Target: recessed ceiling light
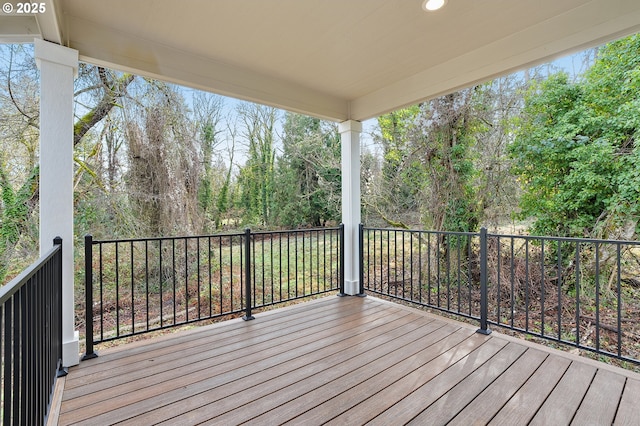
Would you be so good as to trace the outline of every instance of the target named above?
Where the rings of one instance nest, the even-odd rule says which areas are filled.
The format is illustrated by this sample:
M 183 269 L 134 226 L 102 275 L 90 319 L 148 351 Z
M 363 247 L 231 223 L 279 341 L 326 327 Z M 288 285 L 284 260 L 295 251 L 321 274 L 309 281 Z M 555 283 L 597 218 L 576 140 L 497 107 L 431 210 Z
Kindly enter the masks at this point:
M 441 8 L 445 5 L 446 1 L 447 0 L 424 0 L 422 6 L 425 11 L 435 11 Z

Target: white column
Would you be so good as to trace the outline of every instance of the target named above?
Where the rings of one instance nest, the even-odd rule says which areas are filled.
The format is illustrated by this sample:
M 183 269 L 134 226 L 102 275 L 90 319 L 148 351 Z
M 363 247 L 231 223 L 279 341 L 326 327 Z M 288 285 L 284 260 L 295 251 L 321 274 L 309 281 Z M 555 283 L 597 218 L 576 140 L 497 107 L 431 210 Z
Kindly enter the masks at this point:
M 342 190 L 342 221 L 345 233 L 345 293 L 349 295 L 359 294 L 359 262 L 358 229 L 361 219 L 360 180 L 360 134 L 362 130 L 362 122 L 350 120 L 339 124 L 339 130 L 341 137 Z
M 40 71 L 40 253 L 47 251 L 52 245 L 53 240 L 57 235 L 63 239 L 62 337 L 63 341 L 63 366 L 71 366 L 79 363 L 79 337 L 74 325 L 74 251 L 73 238 L 74 234 L 73 219 L 73 130 L 74 121 L 73 112 L 74 81 L 78 68 L 78 51 L 38 39 L 35 39 L 35 58 Z

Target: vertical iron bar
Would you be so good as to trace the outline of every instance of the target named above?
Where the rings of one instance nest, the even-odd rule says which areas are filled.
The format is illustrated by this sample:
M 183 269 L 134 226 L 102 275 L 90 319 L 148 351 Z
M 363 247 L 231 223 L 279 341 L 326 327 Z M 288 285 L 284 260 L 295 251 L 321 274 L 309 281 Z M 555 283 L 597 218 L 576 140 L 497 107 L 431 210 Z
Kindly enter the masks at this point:
M 432 305 L 432 294 L 431 287 L 432 289 L 431 276 L 431 232 L 427 232 L 427 300 L 427 304 Z
M 406 260 L 406 252 L 405 248 L 406 244 L 405 239 L 406 231 L 402 230 L 401 233 L 402 239 L 401 237 L 402 249 L 402 298 L 405 298 L 405 292 L 406 276 L 405 271 L 406 273 L 406 268 L 405 264 Z
M 462 313 L 461 304 L 461 278 L 460 280 L 461 274 L 461 244 L 462 236 L 458 235 L 456 239 L 456 254 L 457 258 L 456 260 L 457 272 L 456 270 L 457 276 L 457 311 Z
M 467 239 L 467 274 L 468 278 L 467 282 L 468 292 L 468 298 L 467 302 L 468 306 L 468 314 L 471 318 L 472 314 L 472 285 L 471 272 L 472 268 L 471 264 L 472 254 L 472 236 L 471 234 L 466 237 Z M 497 244 L 498 248 L 498 260 L 499 258 L 499 237 L 496 237 Z M 500 305 L 500 299 L 498 296 L 498 304 L 497 308 L 499 313 Z M 499 293 L 499 271 L 498 273 L 498 295 Z M 499 321 L 499 315 L 498 313 L 498 323 Z M 498 263 L 499 266 L 499 260 Z
M 447 255 L 446 258 L 447 283 L 447 311 L 451 312 L 451 294 L 450 290 L 451 280 L 451 257 L 450 259 L 451 251 L 451 247 L 450 234 L 446 234 L 446 245 L 445 247 Z
M 422 304 L 422 289 L 423 291 L 422 282 L 422 243 L 421 245 L 422 239 L 422 232 L 418 231 L 418 275 L 419 297 L 419 303 Z
M 530 282 L 529 267 L 529 240 L 527 237 L 525 240 L 525 331 L 529 332 L 529 309 L 530 293 L 529 286 Z
M 379 263 L 380 267 L 380 273 L 379 280 L 380 287 L 379 292 L 383 294 L 384 288 L 383 289 L 384 275 L 384 247 L 383 249 L 384 243 L 383 230 L 379 230 L 379 247 L 380 245 L 379 256 L 376 251 L 376 256 L 378 256 Z
M 32 405 L 37 396 L 37 389 L 31 386 L 35 383 L 30 379 L 34 372 L 34 367 L 33 363 L 35 354 L 33 348 L 36 336 L 30 328 L 32 321 L 37 320 L 36 316 L 41 306 L 34 306 L 36 312 L 31 315 L 27 315 L 27 305 L 31 306 L 36 301 L 32 298 L 34 291 L 34 281 L 37 277 L 33 276 L 19 291 L 20 309 L 21 314 L 18 319 L 21 331 L 19 340 L 22 360 L 20 371 L 21 380 L 18 388 L 20 404 L 19 416 L 21 420 L 16 423 L 27 424 L 27 394 L 29 401 L 29 405 Z M 29 411 L 33 408 L 29 406 Z
M 173 277 L 172 281 L 173 285 L 173 301 L 172 305 L 173 309 L 173 317 L 172 324 L 175 325 L 176 323 L 176 309 L 177 301 L 176 292 L 177 278 L 176 261 L 175 238 L 172 238 L 172 277 Z
M 290 284 L 291 280 L 291 273 L 290 268 L 291 270 L 290 248 L 290 243 L 291 233 L 287 231 L 287 299 L 289 299 L 291 294 Z
M 256 248 L 256 238 L 254 237 L 251 242 L 252 246 L 252 259 L 249 261 L 248 259 L 249 264 L 252 265 L 253 275 L 252 284 L 251 289 L 252 287 L 252 303 L 255 303 L 257 307 L 256 287 L 258 279 L 257 269 L 256 254 L 258 251 Z M 264 240 L 261 239 L 262 249 L 264 249 Z M 261 274 L 263 283 L 264 285 L 264 274 Z M 264 264 L 262 261 L 262 268 L 264 268 Z M 264 260 L 264 253 L 262 257 Z
M 510 267 L 511 271 L 510 294 L 510 327 L 512 328 L 514 327 L 515 305 L 515 260 L 515 241 L 513 235 L 510 239 Z
M 410 230 L 410 274 L 409 272 L 410 278 L 410 300 L 414 300 L 414 276 L 413 272 L 414 270 L 413 257 L 414 259 L 413 252 L 413 247 L 414 245 L 413 240 L 414 232 Z
M 332 231 L 329 235 L 330 253 L 331 258 L 330 259 L 330 271 L 329 269 L 330 281 L 330 282 L 333 288 L 334 285 L 334 265 L 333 261 L 334 257 L 334 253 L 333 238 L 334 234 Z M 339 281 L 336 286 L 340 292 L 340 286 Z M 337 252 L 336 260 L 338 260 L 337 257 L 339 256 L 339 252 Z M 338 233 L 340 232 L 339 230 Z M 339 246 L 338 249 L 339 251 Z
M 596 315 L 595 326 L 596 326 L 595 347 L 596 351 L 600 352 L 600 286 L 600 267 L 599 244 L 595 242 L 595 306 L 596 310 L 595 315 Z
M 14 366 L 13 389 L 13 400 L 12 415 L 15 423 L 19 424 L 20 389 L 20 386 L 22 378 L 20 374 L 21 372 L 21 367 L 20 344 L 18 343 L 22 338 L 23 330 L 21 330 L 21 323 L 20 319 L 21 311 L 21 306 L 19 302 L 23 291 L 21 288 L 13 297 L 13 319 L 14 331 L 13 358 Z
M 326 239 L 327 231 L 323 229 L 323 271 L 322 275 L 323 283 L 323 290 L 326 291 L 327 289 L 327 268 L 326 270 L 327 262 L 327 243 Z
M 575 263 L 575 267 L 576 271 L 575 274 L 576 280 L 575 284 L 576 300 L 576 341 L 575 339 L 576 346 L 580 346 L 580 243 L 576 241 Z
M 14 363 L 12 358 L 13 352 L 12 350 L 15 343 L 13 332 L 12 314 L 15 302 L 15 296 L 11 296 L 5 304 L 4 309 L 4 336 L 5 342 L 3 364 L 4 362 L 4 377 L 3 404 L 4 425 L 11 425 L 11 409 L 14 396 L 12 393 L 14 377 L 13 376 L 13 369 Z
M 213 314 L 212 306 L 213 302 L 213 291 L 212 293 L 213 278 L 212 265 L 211 260 L 212 256 L 212 252 L 211 235 L 207 239 L 207 257 L 208 279 L 208 295 L 209 315 L 210 318 Z M 222 269 L 222 265 L 220 263 L 219 268 Z
M 339 233 L 339 257 L 340 255 L 339 264 L 339 281 L 340 289 L 337 295 L 341 297 L 346 296 L 345 291 L 345 269 L 344 265 L 345 261 L 345 256 L 344 252 L 345 248 L 345 234 L 344 225 L 345 224 L 341 223 Z
M 501 278 L 501 240 L 499 236 L 496 237 L 497 253 L 497 311 L 497 320 L 498 324 L 502 324 L 501 317 L 501 283 L 502 285 Z
M 162 238 L 159 241 L 159 254 L 158 258 L 159 264 L 159 271 L 158 275 L 159 285 L 159 294 L 160 316 L 160 328 L 162 328 L 164 324 L 163 317 L 164 317 L 163 296 L 163 287 L 164 279 L 163 281 L 164 274 L 162 264 L 162 258 L 163 254 L 162 245 Z
M 0 358 L 3 358 L 4 350 L 8 342 L 5 342 L 4 327 L 5 303 L 0 304 L 0 329 L 2 333 L 2 337 L 0 340 Z M 4 390 L 4 386 L 0 386 L 0 412 L 4 413 L 6 412 L 6 408 L 4 404 L 5 400 Z M 0 384 L 5 383 L 5 372 L 2 367 L 2 363 L 0 363 Z M 4 420 L 4 416 L 1 416 L 0 420 Z
M 102 341 L 104 338 L 104 276 L 103 253 L 103 244 L 99 243 L 98 247 L 99 255 L 99 275 L 100 311 L 100 340 Z
M 279 301 L 282 301 L 282 286 L 283 282 L 282 277 L 283 270 L 282 269 L 282 255 L 283 257 L 282 250 L 282 234 L 281 234 L 278 242 L 279 252 L 278 258 L 279 260 Z
M 247 321 L 255 319 L 253 318 L 251 310 L 252 306 L 251 291 L 252 287 L 251 280 L 251 236 L 251 231 L 248 227 L 245 231 L 245 284 L 246 288 L 245 295 L 245 316 L 243 316 L 243 320 Z
M 540 298 L 541 308 L 541 334 L 544 338 L 545 334 L 545 292 L 546 288 L 545 283 L 545 240 L 541 240 L 541 294 Z
M 131 324 L 131 333 L 135 335 L 135 310 L 134 287 L 134 246 L 133 241 L 130 241 L 130 264 L 131 272 L 130 270 L 131 284 Z
M 219 312 L 221 315 L 224 311 L 223 305 L 224 301 L 223 296 L 223 281 L 224 283 L 222 256 L 223 242 L 223 238 L 219 236 L 218 241 L 218 255 L 219 265 L 218 269 L 219 283 Z M 230 262 L 229 274 L 230 276 L 230 283 L 232 283 L 233 272 L 231 259 L 233 258 L 233 249 L 231 237 L 230 238 L 229 254 Z
M 481 308 L 480 328 L 476 332 L 487 335 L 491 333 L 488 327 L 488 312 L 487 265 L 487 229 L 483 226 L 480 231 L 480 279 L 481 301 L 480 310 Z
M 390 284 L 391 279 L 390 281 L 391 258 L 390 245 L 391 245 L 390 236 L 390 230 L 387 230 L 387 234 L 386 238 L 387 242 L 387 258 L 386 256 L 387 262 L 387 294 L 391 293 L 389 284 Z
M 240 243 L 239 249 L 240 273 L 240 300 L 242 305 L 244 297 L 243 293 L 244 283 L 244 279 L 246 272 L 242 273 L 243 271 L 242 267 L 248 268 L 250 263 L 248 259 L 245 263 L 243 253 L 245 252 L 243 244 L 244 239 L 241 235 L 239 239 Z M 230 312 L 234 312 L 233 305 L 233 280 L 231 285 Z M 230 245 L 233 249 L 233 238 L 234 237 L 230 236 Z M 232 279 L 234 274 L 231 274 Z M 233 257 L 231 254 L 231 260 Z M 233 268 L 230 269 L 233 271 Z
M 367 229 L 367 271 L 366 288 L 370 289 L 371 279 L 371 269 L 373 266 L 374 284 L 374 291 L 375 289 L 375 268 L 376 264 L 375 251 L 374 251 L 373 256 L 373 261 L 371 255 L 371 230 Z M 375 250 L 375 229 L 373 232 L 373 240 L 374 250 Z M 364 284 L 362 288 L 365 288 Z
M 362 297 L 366 296 L 364 290 L 364 228 L 361 222 L 358 229 L 359 253 L 359 285 L 358 296 Z
M 622 313 L 621 302 L 622 302 L 621 295 L 621 244 L 617 242 L 616 246 L 617 264 L 617 283 L 616 287 L 617 293 L 617 331 L 618 329 L 617 338 L 617 344 L 618 348 L 617 352 L 618 356 L 622 356 L 622 321 L 621 317 Z
M 270 275 L 271 279 L 270 288 L 271 296 L 270 303 L 274 303 L 274 273 L 273 252 L 273 242 L 274 234 L 270 239 L 270 262 L 271 270 Z M 278 234 L 278 239 L 280 239 L 280 234 Z
M 146 317 L 145 315 L 146 321 L 146 330 L 149 331 L 149 270 L 148 247 L 148 240 L 145 240 L 145 295 L 145 299 Z
M 118 242 L 115 242 L 115 279 L 116 301 L 116 337 L 120 337 L 120 330 L 119 313 L 120 309 L 119 302 L 119 251 L 118 246 L 119 248 Z
M 201 269 L 200 260 L 201 256 L 200 247 L 200 238 L 196 236 L 196 250 L 197 282 L 197 309 L 198 314 L 197 316 L 199 320 L 201 317 Z
M 229 312 L 233 312 L 233 274 L 233 237 L 231 234 L 229 237 Z M 243 278 L 242 269 L 242 237 L 240 237 L 240 290 L 241 288 L 240 294 L 242 297 L 242 282 Z M 220 282 L 220 301 L 222 302 L 222 282 Z M 222 310 L 222 303 L 220 305 L 220 310 Z M 222 268 L 219 269 L 222 271 Z
M 561 248 L 562 244 L 561 240 L 556 240 L 557 246 L 557 300 L 558 298 L 557 307 L 558 338 L 560 340 L 562 340 L 562 255 Z
M 184 303 L 185 317 L 185 321 L 188 322 L 189 320 L 189 286 L 188 263 L 188 257 L 189 249 L 188 251 L 189 238 L 184 238 L 184 264 L 185 290 Z
M 397 230 L 394 230 L 394 284 L 394 296 L 398 297 L 397 296 L 398 292 L 398 260 L 397 239 Z
M 82 359 L 84 360 L 94 358 L 97 356 L 94 350 L 93 321 L 93 270 L 92 265 L 93 255 L 92 248 L 93 244 L 92 235 L 85 235 L 85 354 Z
M 441 247 L 441 235 L 436 233 L 436 281 L 437 289 L 436 293 L 437 299 L 437 307 L 441 307 L 441 261 L 440 257 Z

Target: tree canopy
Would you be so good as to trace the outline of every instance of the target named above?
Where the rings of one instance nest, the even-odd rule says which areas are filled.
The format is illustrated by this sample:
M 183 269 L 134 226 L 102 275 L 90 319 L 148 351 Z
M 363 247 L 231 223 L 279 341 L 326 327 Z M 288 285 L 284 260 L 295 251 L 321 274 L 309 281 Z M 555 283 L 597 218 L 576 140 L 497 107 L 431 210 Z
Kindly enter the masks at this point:
M 600 49 L 595 62 L 582 78 L 573 83 L 565 73 L 555 74 L 542 81 L 533 83 L 526 95 L 524 108 L 517 127 L 517 137 L 509 149 L 515 165 L 513 170 L 522 185 L 521 218 L 534 218 L 532 233 L 568 236 L 595 236 L 627 239 L 638 233 L 638 219 L 640 212 L 640 149 L 637 142 L 640 129 L 640 36 L 636 35 L 609 44 Z

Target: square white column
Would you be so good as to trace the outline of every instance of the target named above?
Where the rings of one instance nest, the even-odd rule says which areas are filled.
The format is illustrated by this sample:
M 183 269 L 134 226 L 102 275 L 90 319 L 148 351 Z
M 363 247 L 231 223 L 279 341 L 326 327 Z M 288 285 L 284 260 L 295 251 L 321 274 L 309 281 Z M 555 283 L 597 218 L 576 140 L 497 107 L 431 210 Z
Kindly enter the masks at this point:
M 40 70 L 40 233 L 40 253 L 46 252 L 52 245 L 54 237 L 60 236 L 63 241 L 62 325 L 63 357 L 62 362 L 65 367 L 79 364 L 79 336 L 74 323 L 74 266 L 73 179 L 73 132 L 74 118 L 73 113 L 74 81 L 78 68 L 78 51 L 38 39 L 35 39 L 35 58 Z
M 345 277 L 345 294 L 356 295 L 359 291 L 359 253 L 358 230 L 361 219 L 360 168 L 360 134 L 362 130 L 362 122 L 350 120 L 339 124 L 339 131 L 341 138 L 342 193 L 342 221 L 344 225 L 345 241 L 344 269 Z

